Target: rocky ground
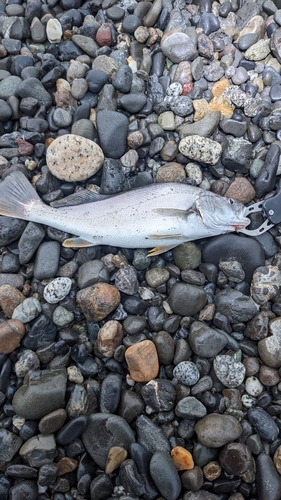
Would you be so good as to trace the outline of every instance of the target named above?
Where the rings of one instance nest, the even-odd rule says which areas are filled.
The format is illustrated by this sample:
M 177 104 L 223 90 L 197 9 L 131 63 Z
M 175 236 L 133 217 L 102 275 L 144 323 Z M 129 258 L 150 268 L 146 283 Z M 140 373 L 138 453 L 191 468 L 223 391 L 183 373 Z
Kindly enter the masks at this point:
M 2 216 L 0 222 L 0 500 L 141 500 L 281 500 L 281 225 L 276 225 L 268 232 L 256 237 L 228 234 L 183 244 L 156 257 L 147 257 L 147 250 L 103 246 L 75 249 L 63 247 L 62 242 L 72 235 L 49 226 Z M 3 180 L 12 170 L 22 170 L 45 203 L 54 207 L 73 204 L 72 195 L 85 189 L 109 195 L 157 182 L 183 182 L 248 204 L 272 195 L 280 180 L 281 98 L 281 0 L 220 0 L 157 0 L 153 1 L 116 0 L 28 0 L 0 1 L 0 174 Z M 252 215 L 251 229 L 264 222 L 261 213 Z

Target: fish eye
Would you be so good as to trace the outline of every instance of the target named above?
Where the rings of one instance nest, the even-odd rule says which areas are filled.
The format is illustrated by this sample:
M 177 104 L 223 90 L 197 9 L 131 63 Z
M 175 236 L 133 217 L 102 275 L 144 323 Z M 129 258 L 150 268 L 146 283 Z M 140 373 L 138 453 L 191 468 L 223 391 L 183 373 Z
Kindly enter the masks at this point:
M 231 198 L 230 197 L 229 202 L 232 206 L 234 204 L 234 200 Z

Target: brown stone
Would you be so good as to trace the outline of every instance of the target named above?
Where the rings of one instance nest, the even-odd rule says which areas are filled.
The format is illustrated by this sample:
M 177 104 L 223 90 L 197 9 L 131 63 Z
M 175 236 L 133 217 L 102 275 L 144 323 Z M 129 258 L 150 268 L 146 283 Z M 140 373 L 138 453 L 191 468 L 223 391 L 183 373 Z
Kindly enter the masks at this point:
M 97 343 L 99 351 L 103 356 L 108 358 L 113 357 L 115 351 L 118 346 L 122 344 L 123 336 L 123 332 L 122 325 L 118 321 L 114 320 L 110 320 L 104 324 L 101 328 L 98 333 Z
M 65 456 L 67 457 L 62 457 L 57 464 L 58 468 L 58 476 L 61 476 L 68 473 L 73 471 L 77 468 L 78 462 L 73 458 L 69 457 Z
M 128 365 L 129 372 L 132 379 L 137 382 L 147 382 L 154 378 L 158 377 L 159 368 L 159 364 L 157 352 L 156 348 L 153 342 L 149 340 L 145 340 L 131 346 L 126 350 L 125 355 L 126 361 Z
M 276 468 L 280 475 L 281 473 L 281 444 L 276 450 L 274 454 L 273 461 Z
M 210 59 L 213 57 L 214 49 L 213 44 L 209 37 L 203 33 L 198 36 L 198 51 L 200 55 L 208 59 Z
M 76 299 L 82 311 L 88 320 L 95 322 L 100 321 L 105 318 L 109 314 L 116 309 L 120 302 L 120 293 L 118 289 L 114 286 L 106 283 L 96 283 L 96 284 L 81 290 L 76 294 Z
M 123 461 L 127 458 L 127 453 L 126 449 L 120 446 L 114 446 L 112 447 L 111 447 L 108 453 L 106 464 L 105 471 L 106 474 L 110 474 L 120 466 Z
M 8 354 L 15 350 L 19 344 L 25 333 L 25 325 L 20 321 L 15 319 L 11 319 L 0 324 L 0 354 Z
M 243 363 L 246 369 L 246 375 L 247 377 L 256 375 L 259 372 L 260 366 L 258 358 L 254 357 L 246 357 L 245 359 L 244 357 Z
M 193 491 L 197 491 L 201 490 L 204 480 L 203 472 L 202 471 L 201 467 L 200 467 L 196 465 L 193 469 L 189 470 L 186 470 L 181 476 L 181 480 L 183 487 L 187 490 Z
M 255 196 L 255 190 L 250 182 L 244 177 L 237 177 L 227 190 L 225 194 L 226 198 L 231 198 L 244 204 L 246 204 L 253 200 Z
M 97 31 L 96 36 L 96 41 L 100 47 L 105 46 L 111 46 L 112 42 L 112 38 L 111 31 L 110 27 L 108 23 L 103 23 L 99 28 Z
M 57 90 L 54 95 L 56 104 L 58 108 L 62 108 L 63 109 L 68 110 L 71 108 L 77 109 L 77 100 L 72 96 L 71 91 L 62 86 L 61 86 L 57 88 Z
M 141 131 L 137 130 L 137 131 L 130 132 L 127 137 L 127 141 L 128 145 L 131 149 L 136 149 L 140 147 L 143 143 L 144 139 L 144 137 Z
M 195 99 L 197 100 L 193 100 L 194 114 L 194 122 L 198 121 L 202 119 L 209 114 L 210 114 L 212 110 L 211 109 L 209 103 L 204 99 Z
M 205 478 L 209 481 L 213 481 L 219 477 L 221 473 L 221 467 L 218 461 L 211 461 L 203 467 L 203 471 Z
M 178 152 L 178 148 L 176 142 L 173 140 L 168 140 L 164 145 L 161 151 L 160 150 L 160 155 L 163 160 L 168 162 L 174 160 Z
M 20 304 L 22 303 L 25 298 L 23 294 L 16 288 L 14 286 L 8 285 L 3 285 L 1 286 L 0 287 L 0 306 L 2 309 L 5 315 L 9 318 L 11 318 L 15 308 Z
M 259 39 L 263 38 L 265 34 L 266 27 L 266 23 L 262 16 L 258 15 L 257 15 L 250 19 L 250 20 L 242 30 L 240 31 L 239 36 L 236 41 L 237 44 L 241 38 L 245 35 L 250 34 L 257 34 L 259 37 Z
M 220 111 L 221 113 L 221 119 L 224 119 L 231 118 L 233 114 L 233 110 L 231 106 L 225 97 L 221 96 L 217 97 L 215 97 L 211 100 L 210 105 L 211 112 L 212 111 Z
M 34 146 L 30 143 L 26 141 L 19 137 L 16 140 L 20 154 L 23 156 L 28 156 L 32 154 L 34 150 Z
M 184 169 L 183 166 L 175 162 L 171 162 L 160 167 L 157 172 L 156 177 L 156 182 L 181 182 L 186 178 L 186 174 Z
M 280 384 L 279 383 L 281 379 L 279 375 L 278 370 L 275 368 L 269 367 L 265 365 L 262 365 L 260 369 L 259 375 L 259 379 L 262 384 L 269 387 L 272 387 L 278 384 Z
M 171 457 L 174 463 L 179 471 L 184 470 L 188 470 L 193 469 L 194 465 L 194 463 L 192 455 L 188 450 L 180 446 L 175 446 L 171 451 Z
M 215 82 L 211 89 L 211 91 L 214 97 L 218 97 L 222 95 L 225 90 L 230 84 L 230 82 L 225 78 L 223 78 L 217 82 Z
M 49 413 L 43 417 L 42 418 L 39 423 L 38 428 L 41 434 L 48 435 L 48 434 L 52 434 L 60 429 L 64 424 L 67 417 L 67 414 L 65 410 L 66 409 L 60 408 Z
M 187 61 L 182 61 L 178 64 L 173 78 L 173 82 L 178 82 L 182 85 L 188 84 L 192 82 L 191 64 Z

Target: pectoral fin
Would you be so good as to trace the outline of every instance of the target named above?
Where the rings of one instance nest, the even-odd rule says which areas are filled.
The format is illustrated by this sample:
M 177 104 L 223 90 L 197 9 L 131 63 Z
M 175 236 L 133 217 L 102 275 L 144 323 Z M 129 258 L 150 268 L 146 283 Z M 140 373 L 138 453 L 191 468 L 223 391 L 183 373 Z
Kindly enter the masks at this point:
M 176 239 L 174 238 L 180 239 L 185 237 L 181 234 L 179 233 L 177 234 L 152 234 L 148 235 L 149 238 L 154 239 Z
M 64 239 L 63 246 L 66 247 L 74 248 L 81 247 L 87 247 L 94 246 L 94 243 L 92 243 L 82 238 L 78 237 L 73 237 L 75 238 L 69 238 L 65 240 Z
M 158 209 L 153 209 L 153 212 L 158 214 L 162 216 L 166 216 L 171 217 L 171 216 L 178 217 L 186 217 L 187 215 L 187 210 L 176 209 L 170 208 L 172 209 L 166 208 L 156 208 Z
M 161 246 L 155 247 L 148 252 L 147 256 L 150 257 L 156 256 L 162 253 L 172 249 L 176 247 L 178 245 L 168 245 L 166 246 Z

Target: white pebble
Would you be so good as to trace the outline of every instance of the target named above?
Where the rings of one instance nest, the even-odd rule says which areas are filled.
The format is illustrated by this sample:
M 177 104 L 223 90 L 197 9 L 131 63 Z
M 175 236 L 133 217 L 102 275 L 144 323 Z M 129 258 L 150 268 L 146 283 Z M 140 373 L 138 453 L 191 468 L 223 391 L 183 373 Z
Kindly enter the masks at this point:
M 46 30 L 48 41 L 51 43 L 60 43 L 62 35 L 62 27 L 58 19 L 52 18 L 54 19 L 50 19 L 47 23 Z
M 245 388 L 248 394 L 254 397 L 256 397 L 260 395 L 263 391 L 263 386 L 259 380 L 254 376 L 251 376 L 247 378 L 245 382 Z
M 70 291 L 72 283 L 72 279 L 65 277 L 58 277 L 60 278 L 56 278 L 46 285 L 43 292 L 44 296 L 45 299 L 48 303 L 53 304 L 57 303 L 66 297 Z
M 199 166 L 195 163 L 190 162 L 190 163 L 187 164 L 185 168 L 187 174 L 190 179 L 194 180 L 197 186 L 201 184 L 202 180 L 202 172 Z
M 154 293 L 149 289 L 145 287 L 139 287 L 138 292 L 142 300 L 150 300 L 154 297 Z
M 241 399 L 243 406 L 245 406 L 247 408 L 251 408 L 255 406 L 256 404 L 256 399 L 249 395 L 245 394 L 243 395 L 242 395 Z

